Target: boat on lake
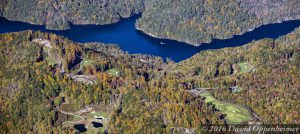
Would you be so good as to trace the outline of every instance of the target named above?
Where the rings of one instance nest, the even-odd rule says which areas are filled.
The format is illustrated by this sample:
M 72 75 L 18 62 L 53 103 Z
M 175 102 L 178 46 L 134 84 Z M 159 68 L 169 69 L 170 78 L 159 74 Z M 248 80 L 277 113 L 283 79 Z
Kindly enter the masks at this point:
M 162 45 L 167 43 L 161 42 L 159 43 Z

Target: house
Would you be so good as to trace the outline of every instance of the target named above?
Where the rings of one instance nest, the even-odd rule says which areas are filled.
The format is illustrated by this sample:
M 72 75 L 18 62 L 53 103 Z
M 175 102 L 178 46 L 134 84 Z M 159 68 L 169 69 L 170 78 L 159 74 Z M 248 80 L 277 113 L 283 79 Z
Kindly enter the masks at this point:
M 244 89 L 237 87 L 231 87 L 228 89 L 232 92 L 236 92 L 234 93 L 239 92 L 240 92 Z

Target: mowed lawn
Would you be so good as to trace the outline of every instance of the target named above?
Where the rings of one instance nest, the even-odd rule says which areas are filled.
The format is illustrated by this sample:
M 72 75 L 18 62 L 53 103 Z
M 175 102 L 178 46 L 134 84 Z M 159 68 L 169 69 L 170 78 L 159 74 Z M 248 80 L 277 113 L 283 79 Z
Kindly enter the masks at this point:
M 94 61 L 95 60 L 92 60 L 84 58 L 82 61 L 82 66 L 84 66 L 93 65 Z
M 82 120 L 80 117 L 72 115 L 70 115 L 71 117 L 69 121 L 76 122 Z
M 116 77 L 120 77 L 120 70 L 117 68 L 112 68 L 114 69 L 110 69 L 106 71 L 108 73 Z
M 89 128 L 87 132 L 84 133 L 91 134 L 98 133 L 100 130 L 100 133 L 104 133 L 106 127 L 104 123 L 103 125 L 105 126 L 98 128 Z M 109 115 L 105 112 L 99 111 L 95 112 L 91 112 L 87 115 L 91 118 L 94 118 L 95 116 L 99 116 L 97 117 L 101 116 L 105 118 L 109 117 L 107 116 Z
M 209 92 L 205 92 L 200 94 L 201 97 L 205 97 L 205 102 L 208 103 L 212 103 L 221 113 L 226 114 L 226 120 L 228 124 L 239 124 L 243 122 L 250 121 L 252 120 L 252 118 L 250 112 L 245 108 L 236 104 L 229 103 L 216 100 Z
M 108 114 L 104 112 L 98 111 L 100 112 L 91 113 L 93 112 L 89 113 L 89 116 L 92 118 L 94 118 L 94 116 L 101 116 L 105 118 L 109 117 L 108 116 Z
M 240 69 L 240 73 L 247 73 L 253 70 L 254 68 L 251 64 L 244 62 L 246 63 L 239 63 L 238 65 Z

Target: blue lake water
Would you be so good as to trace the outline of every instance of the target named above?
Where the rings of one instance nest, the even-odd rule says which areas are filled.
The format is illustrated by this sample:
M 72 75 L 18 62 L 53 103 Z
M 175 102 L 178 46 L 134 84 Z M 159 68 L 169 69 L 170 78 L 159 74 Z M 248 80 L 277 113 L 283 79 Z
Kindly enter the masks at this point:
M 68 30 L 59 31 L 47 30 L 46 31 L 45 26 L 38 25 L 34 25 L 22 22 L 14 21 L 9 21 L 3 18 L 0 18 L 0 33 L 4 33 L 21 31 L 26 30 L 39 30 L 45 32 L 49 32 L 64 36 L 76 42 L 84 43 L 89 42 L 99 42 L 106 43 L 115 44 L 119 45 L 122 50 L 127 51 L 131 54 L 137 53 L 154 55 L 159 56 L 165 59 L 170 58 L 177 62 L 186 59 L 199 52 L 204 50 L 213 49 L 217 49 L 226 47 L 230 47 L 239 46 L 249 43 L 254 40 L 258 40 L 264 38 L 276 38 L 283 35 L 287 34 L 292 31 L 297 27 L 300 26 L 300 20 L 288 21 L 276 24 L 271 24 L 262 26 L 244 34 L 235 36 L 233 38 L 225 40 L 219 40 L 215 39 L 212 43 L 202 45 L 197 47 L 189 45 L 185 43 L 179 42 L 172 40 L 160 39 L 154 38 L 143 33 L 135 29 L 135 21 L 141 16 L 137 15 L 136 16 L 126 19 L 121 20 L 119 23 L 101 26 L 97 25 L 74 25 Z M 162 45 L 161 42 L 167 43 Z

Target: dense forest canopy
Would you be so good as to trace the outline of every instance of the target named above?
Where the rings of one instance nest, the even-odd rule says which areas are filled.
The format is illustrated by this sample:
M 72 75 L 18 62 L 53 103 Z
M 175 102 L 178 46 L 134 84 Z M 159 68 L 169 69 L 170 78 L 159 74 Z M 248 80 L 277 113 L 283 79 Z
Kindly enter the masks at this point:
M 120 49 L 117 45 L 97 43 L 77 43 L 63 37 L 54 34 L 37 31 L 28 31 L 0 34 L 0 133 L 79 133 L 74 126 L 81 122 L 89 133 L 170 133 L 203 132 L 202 125 L 220 124 L 225 125 L 268 124 L 300 124 L 300 69 L 300 26 L 292 32 L 276 39 L 263 39 L 238 47 L 202 51 L 179 63 L 175 63 L 171 60 L 164 61 L 161 57 L 139 54 L 129 54 Z M 0 5 L 0 15 L 13 20 L 19 20 L 39 24 L 45 24 L 50 29 L 64 29 L 69 28 L 69 23 L 78 24 L 109 24 L 142 12 L 142 16 L 135 25 L 147 33 L 155 36 L 183 41 L 196 45 L 209 42 L 214 38 L 224 39 L 236 34 L 240 34 L 264 24 L 286 20 L 299 19 L 300 6 L 297 0 L 239 0 L 216 1 L 210 0 L 94 0 L 1 0 Z M 91 127 L 91 122 L 101 120 L 101 128 Z
M 280 22 L 286 20 L 300 19 L 300 5 L 298 0 L 226 0 L 222 1 L 210 0 L 148 0 L 145 5 L 145 11 L 143 11 L 141 19 L 139 19 L 136 25 L 137 27 L 147 33 L 157 37 L 171 39 L 186 42 L 190 44 L 197 45 L 204 43 L 210 43 L 214 39 L 226 39 L 238 34 L 242 34 L 248 31 L 265 24 Z
M 67 99 L 70 106 L 68 110 L 75 111 L 90 106 L 95 106 L 101 104 L 111 109 L 108 111 L 110 122 L 106 126 L 109 132 L 119 133 L 124 132 L 133 132 L 140 133 L 146 130 L 150 132 L 168 132 L 170 128 L 175 126 L 196 127 L 207 122 L 218 123 L 223 123 L 217 118 L 221 115 L 209 107 L 199 98 L 195 98 L 187 92 L 181 89 L 173 89 L 163 88 L 151 82 L 167 64 L 171 65 L 173 62 L 164 63 L 162 58 L 145 55 L 130 55 L 122 51 L 116 46 L 91 43 L 82 45 L 52 34 L 48 34 L 39 32 L 26 31 L 22 32 L 5 34 L 0 35 L 1 66 L 0 71 L 1 88 L 0 101 L 0 129 L 1 133 L 18 133 L 25 132 L 46 133 L 50 132 L 57 133 L 73 133 L 75 128 L 65 127 L 62 123 L 67 120 L 65 116 L 60 110 Z M 108 72 L 113 69 L 120 70 L 118 76 Z M 169 115 L 162 119 L 165 114 Z M 171 114 L 177 118 L 172 118 Z
M 68 100 L 71 112 L 89 106 L 106 105 L 110 109 L 108 113 L 108 122 L 105 127 L 109 133 L 155 133 L 182 132 L 186 130 L 202 131 L 200 126 L 204 124 L 225 124 L 228 117 L 213 104 L 205 104 L 205 99 L 190 92 L 196 89 L 209 89 L 212 96 L 228 105 L 238 105 L 248 109 L 253 114 L 251 118 L 255 121 L 268 124 L 299 124 L 299 99 L 300 71 L 300 27 L 293 32 L 276 40 L 268 39 L 259 40 L 241 47 L 204 51 L 180 63 L 174 63 L 169 60 L 166 64 L 161 58 L 144 55 L 130 55 L 122 51 L 117 46 L 91 43 L 82 45 L 52 34 L 28 31 L 0 35 L 1 60 L 0 77 L 1 82 L 0 107 L 0 128 L 1 133 L 38 132 L 36 133 L 53 132 L 75 133 L 74 128 L 64 126 L 62 122 L 68 119 L 59 110 L 65 102 L 63 98 Z M 118 68 L 120 75 L 111 74 L 109 70 Z M 241 89 L 241 92 L 231 92 L 232 87 Z
M 256 41 L 241 47 L 228 48 L 217 50 L 212 50 L 201 52 L 190 58 L 171 67 L 169 77 L 174 78 L 174 74 L 177 79 L 183 83 L 183 86 L 187 85 L 193 88 L 205 88 L 209 87 L 218 89 L 213 92 L 214 96 L 222 100 L 238 103 L 242 105 L 246 105 L 259 115 L 263 123 L 284 123 L 299 124 L 300 118 L 299 108 L 300 100 L 299 102 L 300 80 L 300 74 L 299 70 L 300 66 L 300 28 L 297 28 L 295 31 L 287 35 L 274 40 L 270 39 L 264 39 Z M 229 89 L 232 87 L 238 87 L 244 90 L 240 93 L 231 93 Z M 245 64 L 250 69 L 246 72 L 243 67 Z
M 275 23 L 290 20 L 300 19 L 300 5 L 298 0 L 227 0 L 223 1 L 205 0 L 116 0 L 102 0 L 98 1 L 92 0 L 75 0 L 71 1 L 65 0 L 2 0 L 0 3 L 0 15 L 10 20 L 15 20 L 38 24 L 45 24 L 47 29 L 53 29 L 60 30 L 70 28 L 70 24 L 97 24 L 101 25 L 119 22 L 121 18 L 126 18 L 142 12 L 142 17 L 136 22 L 136 27 L 148 34 L 156 37 L 176 40 L 188 43 L 194 45 L 199 45 L 210 42 L 214 39 L 225 39 L 230 38 L 234 35 L 239 35 L 265 24 Z
M 122 18 L 126 18 L 141 12 L 144 8 L 143 4 L 143 0 L 101 0 L 97 1 L 93 0 L 71 0 L 73 1 L 65 0 L 7 0 L 1 0 L 0 5 L 0 12 L 2 16 L 10 20 L 15 20 L 27 22 L 37 24 L 41 24 L 46 25 L 46 29 L 60 29 L 58 30 L 67 29 L 70 27 L 70 23 L 75 24 L 99 24 L 101 25 L 114 23 L 118 22 Z

